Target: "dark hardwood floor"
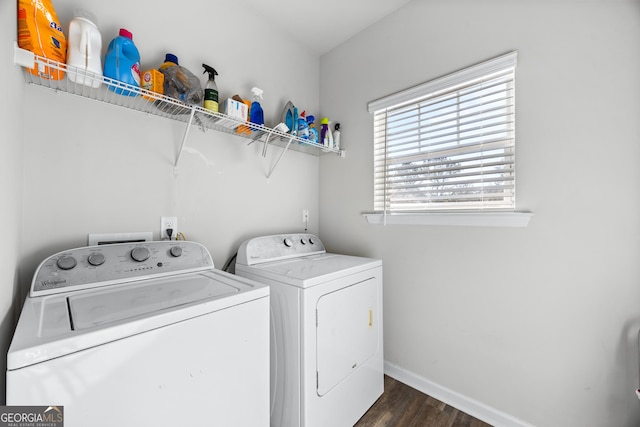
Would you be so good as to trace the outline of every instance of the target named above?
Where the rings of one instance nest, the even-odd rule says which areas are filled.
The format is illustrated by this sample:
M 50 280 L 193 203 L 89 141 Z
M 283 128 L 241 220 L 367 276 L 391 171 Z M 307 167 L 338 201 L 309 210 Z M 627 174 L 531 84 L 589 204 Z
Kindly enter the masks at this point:
M 390 377 L 385 376 L 384 385 L 384 393 L 370 409 L 358 422 L 354 427 L 491 427 L 490 425 L 414 389 Z

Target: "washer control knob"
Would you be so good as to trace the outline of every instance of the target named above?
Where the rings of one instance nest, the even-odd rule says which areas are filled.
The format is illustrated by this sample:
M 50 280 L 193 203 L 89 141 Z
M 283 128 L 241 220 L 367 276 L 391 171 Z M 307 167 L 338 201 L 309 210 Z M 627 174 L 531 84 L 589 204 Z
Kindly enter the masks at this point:
M 315 245 L 315 240 L 313 238 L 309 238 L 309 244 L 313 245 L 314 243 Z
M 76 259 L 71 256 L 61 256 L 57 261 L 57 265 L 60 269 L 65 270 L 70 270 L 74 268 L 77 264 L 77 263 Z
M 138 262 L 142 262 L 146 260 L 150 257 L 150 253 L 148 249 L 144 247 L 135 247 L 131 252 L 131 258 L 136 261 Z
M 284 241 L 284 245 L 287 247 L 292 247 L 293 245 L 293 241 L 289 238 L 285 238 Z
M 302 245 L 306 245 L 307 243 L 306 239 L 302 238 L 300 241 L 300 242 Z
M 170 254 L 174 257 L 180 257 L 182 254 L 182 248 L 179 246 L 172 246 L 170 249 Z
M 100 253 L 91 253 L 88 257 L 88 263 L 93 266 L 98 266 L 103 264 L 106 260 L 104 254 Z

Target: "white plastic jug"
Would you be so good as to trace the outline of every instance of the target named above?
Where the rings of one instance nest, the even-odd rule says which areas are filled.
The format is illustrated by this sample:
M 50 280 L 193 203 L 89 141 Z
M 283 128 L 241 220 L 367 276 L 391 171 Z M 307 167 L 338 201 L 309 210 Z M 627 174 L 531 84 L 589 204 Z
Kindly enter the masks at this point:
M 69 27 L 69 31 L 67 55 L 67 65 L 74 67 L 67 70 L 69 80 L 76 83 L 97 88 L 103 83 L 103 76 L 101 60 L 102 48 L 102 38 L 96 24 L 96 17 L 91 13 L 82 9 L 76 9 L 74 12 L 74 17 L 71 21 Z

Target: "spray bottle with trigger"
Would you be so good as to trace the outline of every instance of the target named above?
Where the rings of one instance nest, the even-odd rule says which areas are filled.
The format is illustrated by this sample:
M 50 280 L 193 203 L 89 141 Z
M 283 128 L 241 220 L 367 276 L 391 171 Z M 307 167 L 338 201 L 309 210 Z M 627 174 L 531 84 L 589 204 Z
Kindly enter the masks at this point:
M 218 93 L 217 85 L 215 82 L 215 76 L 218 74 L 214 68 L 206 64 L 201 64 L 205 70 L 202 74 L 209 73 L 209 78 L 205 86 L 204 93 L 204 108 L 211 111 L 215 112 L 219 112 Z
M 253 94 L 253 100 L 251 104 L 250 111 L 250 122 L 260 125 L 264 125 L 264 113 L 262 108 L 260 104 L 260 101 L 262 98 L 263 91 L 257 87 L 253 87 L 251 90 Z

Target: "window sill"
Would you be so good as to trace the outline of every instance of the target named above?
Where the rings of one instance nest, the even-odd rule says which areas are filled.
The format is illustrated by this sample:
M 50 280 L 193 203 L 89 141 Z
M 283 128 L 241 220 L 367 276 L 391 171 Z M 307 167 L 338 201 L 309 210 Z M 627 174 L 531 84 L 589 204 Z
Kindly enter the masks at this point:
M 398 213 L 394 214 L 372 213 L 364 213 L 363 215 L 369 224 L 380 225 L 424 225 L 447 226 L 476 226 L 499 227 L 527 227 L 533 214 L 529 212 L 481 212 L 479 213 Z

